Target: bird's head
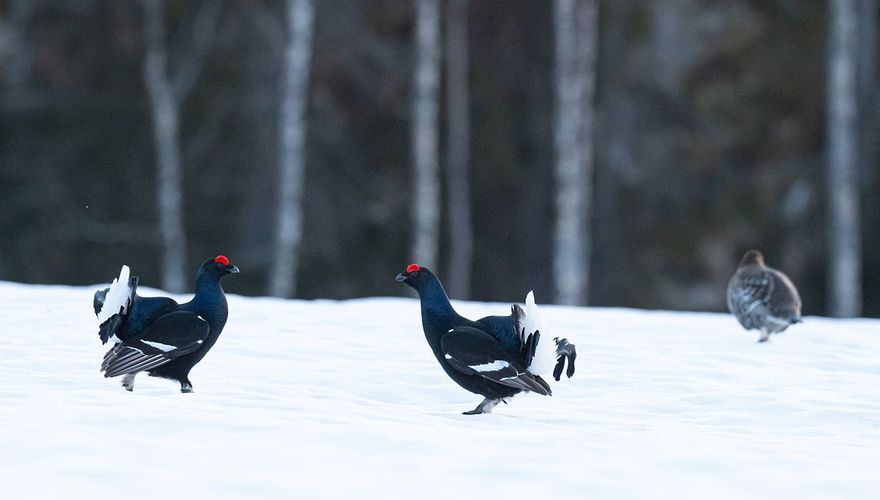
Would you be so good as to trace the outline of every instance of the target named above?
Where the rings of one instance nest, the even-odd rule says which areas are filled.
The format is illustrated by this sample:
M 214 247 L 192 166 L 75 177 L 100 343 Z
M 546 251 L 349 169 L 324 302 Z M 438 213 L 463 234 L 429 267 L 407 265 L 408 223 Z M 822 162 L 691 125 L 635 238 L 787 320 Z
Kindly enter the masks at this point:
M 753 249 L 747 251 L 744 255 L 740 263 L 741 266 L 750 265 L 764 265 L 764 258 L 762 253 L 757 250 Z
M 232 265 L 227 257 L 219 254 L 217 257 L 207 260 L 201 265 L 200 274 L 206 274 L 219 279 L 228 274 L 239 273 L 239 269 L 234 265 Z
M 435 278 L 432 272 L 428 269 L 417 264 L 410 264 L 405 271 L 398 274 L 396 278 L 396 281 L 404 283 L 417 290 L 421 290 L 422 286 L 429 282 L 433 281 Z

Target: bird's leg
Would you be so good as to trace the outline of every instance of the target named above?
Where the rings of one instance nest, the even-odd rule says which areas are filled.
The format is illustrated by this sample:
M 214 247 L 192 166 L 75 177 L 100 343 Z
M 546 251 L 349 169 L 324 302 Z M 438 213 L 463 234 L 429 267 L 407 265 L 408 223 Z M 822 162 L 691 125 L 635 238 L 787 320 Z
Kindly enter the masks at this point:
M 192 385 L 188 379 L 184 379 L 180 381 L 181 387 L 181 392 L 184 393 L 190 393 L 194 392 Z
M 127 374 L 123 376 L 121 383 L 125 390 L 132 392 L 133 390 L 136 373 L 132 374 Z
M 770 333 L 766 328 L 762 328 L 761 331 L 761 336 L 758 341 L 760 343 L 768 342 L 769 340 Z
M 495 399 L 485 398 L 475 409 L 467 412 L 463 412 L 464 415 L 473 415 L 486 413 L 490 413 L 493 408 L 503 400 L 501 398 Z

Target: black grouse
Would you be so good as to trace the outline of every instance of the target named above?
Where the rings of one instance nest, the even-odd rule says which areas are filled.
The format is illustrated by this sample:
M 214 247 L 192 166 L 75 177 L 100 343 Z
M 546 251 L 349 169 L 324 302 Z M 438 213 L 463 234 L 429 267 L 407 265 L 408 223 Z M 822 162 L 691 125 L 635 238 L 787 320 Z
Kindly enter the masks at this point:
M 801 301 L 797 290 L 789 278 L 782 272 L 766 266 L 761 252 L 757 250 L 749 250 L 744 255 L 737 270 L 729 282 L 727 292 L 727 302 L 729 310 L 746 330 L 761 330 L 761 335 L 758 342 L 767 342 L 770 334 L 783 332 L 792 324 L 801 322 Z
M 129 278 L 129 268 L 124 265 L 119 277 L 109 288 L 95 292 L 93 305 L 100 325 L 99 334 L 103 344 L 111 339 L 116 345 L 105 354 L 101 369 L 105 377 L 123 376 L 122 386 L 132 392 L 136 373 L 146 371 L 151 376 L 166 378 L 179 381 L 183 393 L 194 392 L 188 377 L 189 372 L 207 353 L 217 340 L 227 320 L 228 312 L 227 303 L 220 281 L 225 275 L 240 272 L 224 255 L 203 262 L 197 271 L 195 296 L 188 303 L 180 304 L 168 297 L 142 297 L 136 294 L 138 279 L 135 275 Z
M 511 316 L 489 316 L 473 322 L 455 312 L 439 279 L 430 270 L 413 263 L 404 272 L 397 275 L 396 279 L 414 288 L 419 293 L 423 328 L 428 343 L 439 363 L 450 378 L 466 390 L 484 396 L 484 400 L 473 410 L 463 413 L 467 415 L 489 413 L 499 402 L 506 401 L 520 391 L 529 391 L 544 395 L 551 395 L 551 387 L 541 376 L 552 372 L 557 382 L 568 362 L 566 373 L 570 378 L 575 372 L 576 347 L 565 339 L 552 339 L 541 331 L 540 318 L 531 291 L 527 296 L 525 312 L 519 305 L 513 305 Z

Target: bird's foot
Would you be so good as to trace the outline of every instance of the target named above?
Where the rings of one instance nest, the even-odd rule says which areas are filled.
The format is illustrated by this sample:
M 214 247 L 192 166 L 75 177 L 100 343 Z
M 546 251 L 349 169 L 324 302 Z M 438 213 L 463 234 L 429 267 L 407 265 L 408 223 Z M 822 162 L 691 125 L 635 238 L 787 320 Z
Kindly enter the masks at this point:
M 124 389 L 132 393 L 134 386 L 134 380 L 136 374 L 125 374 L 122 379 L 121 384 Z
M 463 412 L 464 415 L 474 415 L 478 414 L 491 413 L 491 410 L 498 404 L 504 400 L 500 398 L 496 399 L 485 398 L 475 409 L 467 412 Z M 508 401 L 503 401 L 506 403 Z
M 182 384 L 181 385 L 181 393 L 192 393 L 195 391 L 190 383 L 184 383 Z

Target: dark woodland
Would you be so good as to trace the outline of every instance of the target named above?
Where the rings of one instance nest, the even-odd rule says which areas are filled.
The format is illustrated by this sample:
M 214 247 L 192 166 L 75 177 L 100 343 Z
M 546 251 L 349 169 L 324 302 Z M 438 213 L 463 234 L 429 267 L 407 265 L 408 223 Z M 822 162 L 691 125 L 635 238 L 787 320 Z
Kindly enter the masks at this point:
M 446 175 L 449 135 L 463 133 L 451 122 L 448 54 L 466 54 L 466 171 L 473 257 L 452 298 L 518 302 L 533 288 L 539 303 L 554 301 L 554 229 L 556 225 L 556 50 L 554 2 L 541 0 L 441 1 L 437 118 L 439 245 L 433 263 L 414 253 L 413 75 L 420 60 L 416 48 L 417 0 L 317 0 L 309 30 L 295 35 L 288 25 L 290 1 L 159 1 L 154 25 L 149 23 L 150 2 L 83 0 L 50 1 L 4 0 L 0 6 L 0 280 L 77 285 L 107 283 L 127 263 L 143 285 L 179 291 L 161 267 L 169 244 L 161 226 L 159 153 L 156 105 L 163 81 L 146 79 L 150 49 L 165 47 L 164 69 L 178 109 L 177 137 L 182 188 L 180 262 L 186 287 L 199 263 L 222 252 L 237 264 L 242 273 L 225 285 L 229 294 L 268 295 L 278 259 L 280 114 L 285 85 L 299 74 L 305 86 L 301 234 L 291 258 L 296 282 L 288 295 L 304 299 L 409 294 L 393 278 L 412 261 L 429 267 L 442 277 L 453 273 L 448 257 L 456 240 L 447 200 L 462 188 Z M 835 57 L 831 2 L 804 0 L 660 0 L 598 1 L 597 42 L 586 182 L 591 186 L 586 227 L 590 242 L 584 303 L 589 305 L 725 311 L 725 288 L 745 250 L 759 248 L 771 266 L 784 270 L 799 287 L 805 316 L 833 314 L 829 275 L 836 237 L 829 199 L 834 150 L 830 149 L 829 72 Z M 880 196 L 876 29 L 877 1 L 859 0 L 856 38 L 838 52 L 855 60 L 854 154 L 861 297 L 853 314 L 880 317 Z M 310 43 L 307 73 L 285 74 L 285 58 L 292 35 Z M 465 51 L 450 45 L 445 24 L 454 5 L 465 7 Z

